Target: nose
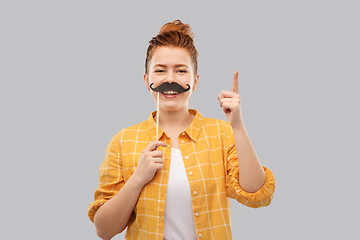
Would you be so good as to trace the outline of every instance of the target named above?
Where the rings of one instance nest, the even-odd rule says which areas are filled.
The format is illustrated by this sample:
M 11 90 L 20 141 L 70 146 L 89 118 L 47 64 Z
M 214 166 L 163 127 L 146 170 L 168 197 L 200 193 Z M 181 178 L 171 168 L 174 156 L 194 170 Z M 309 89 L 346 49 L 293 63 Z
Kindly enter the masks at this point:
M 176 78 L 175 77 L 175 71 L 173 70 L 169 70 L 167 73 L 165 81 L 170 83 L 175 82 Z

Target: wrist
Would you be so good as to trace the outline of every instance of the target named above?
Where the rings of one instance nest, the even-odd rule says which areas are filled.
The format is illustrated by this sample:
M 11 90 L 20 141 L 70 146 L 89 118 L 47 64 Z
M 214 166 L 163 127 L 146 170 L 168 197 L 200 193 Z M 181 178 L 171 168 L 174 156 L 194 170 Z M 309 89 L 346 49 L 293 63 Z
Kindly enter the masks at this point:
M 234 134 L 239 133 L 246 133 L 246 130 L 244 124 L 242 124 L 244 123 L 240 124 L 236 126 L 232 127 Z
M 128 181 L 132 181 L 130 182 L 137 187 L 143 188 L 145 184 L 141 179 L 136 173 L 133 173 L 131 177 L 130 177 Z
M 234 117 L 234 118 L 230 120 L 230 124 L 234 132 L 236 131 L 237 132 L 243 131 L 245 127 L 242 115 L 241 114 L 240 112 L 238 117 Z

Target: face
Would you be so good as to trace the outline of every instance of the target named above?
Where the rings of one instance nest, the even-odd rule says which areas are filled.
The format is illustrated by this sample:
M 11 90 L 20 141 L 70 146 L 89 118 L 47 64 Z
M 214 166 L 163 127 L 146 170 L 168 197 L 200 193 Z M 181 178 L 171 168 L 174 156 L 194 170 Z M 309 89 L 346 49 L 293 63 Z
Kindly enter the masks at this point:
M 168 94 L 160 93 L 160 102 L 159 107 L 163 110 L 174 110 L 187 109 L 191 95 L 197 86 L 199 75 L 194 76 L 194 71 L 191 57 L 186 49 L 177 47 L 159 47 L 154 50 L 153 55 L 149 63 L 148 70 L 148 74 L 144 74 L 144 79 L 147 87 L 156 102 L 157 96 L 157 92 L 152 91 L 150 88 L 151 83 L 153 87 L 157 87 L 163 83 L 168 82 L 170 83 L 175 82 L 179 84 L 184 88 L 187 88 L 188 83 L 190 87 L 189 91 L 176 94 Z

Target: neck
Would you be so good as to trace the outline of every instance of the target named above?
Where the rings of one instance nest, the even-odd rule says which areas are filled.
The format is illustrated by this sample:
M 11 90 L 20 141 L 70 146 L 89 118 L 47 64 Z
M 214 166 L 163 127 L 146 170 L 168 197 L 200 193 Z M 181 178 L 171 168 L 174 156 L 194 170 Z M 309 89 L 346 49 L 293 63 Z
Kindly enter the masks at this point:
M 181 109 L 172 111 L 166 111 L 159 109 L 159 126 L 164 130 L 182 131 L 186 129 L 191 123 L 194 116 L 190 114 L 187 108 L 183 108 L 185 109 Z

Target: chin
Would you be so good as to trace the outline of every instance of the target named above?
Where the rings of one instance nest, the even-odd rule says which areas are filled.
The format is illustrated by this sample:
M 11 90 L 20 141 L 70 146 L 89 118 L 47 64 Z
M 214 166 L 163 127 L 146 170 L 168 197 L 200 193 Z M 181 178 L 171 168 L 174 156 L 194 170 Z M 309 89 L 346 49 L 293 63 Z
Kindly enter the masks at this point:
M 185 108 L 187 109 L 187 106 L 183 105 L 175 104 L 176 103 L 172 104 L 165 104 L 161 106 L 161 110 L 170 111 L 174 111 L 181 110 Z

